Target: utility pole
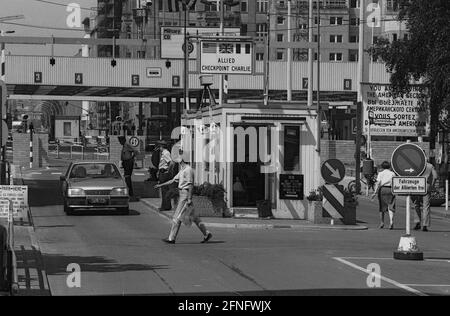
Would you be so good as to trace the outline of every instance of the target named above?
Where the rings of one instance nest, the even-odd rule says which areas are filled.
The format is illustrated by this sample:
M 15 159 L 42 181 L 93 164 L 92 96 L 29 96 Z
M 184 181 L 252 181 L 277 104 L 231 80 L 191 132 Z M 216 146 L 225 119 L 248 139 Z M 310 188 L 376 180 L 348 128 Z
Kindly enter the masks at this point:
M 265 74 L 264 79 L 265 77 L 264 84 L 264 106 L 268 107 L 269 101 L 269 91 L 270 85 L 269 87 L 270 66 L 270 20 L 271 4 L 272 0 L 269 0 L 268 4 L 267 13 L 267 28 L 266 45 L 265 62 L 265 66 L 264 70 Z
M 287 51 L 287 73 L 286 71 L 287 77 L 287 100 L 288 102 L 292 101 L 292 48 L 288 48 Z M 292 12 L 291 7 L 292 9 L 292 4 L 291 0 L 288 0 L 288 9 L 287 26 L 288 30 L 287 31 L 288 43 L 291 43 L 292 39 L 291 22 L 291 16 Z
M 321 17 L 321 13 L 320 8 L 321 2 L 317 0 L 317 17 L 318 21 L 317 26 L 318 35 L 317 48 L 317 133 L 318 137 L 317 144 L 317 151 L 320 156 L 321 150 L 321 115 L 320 92 L 320 49 L 321 35 L 320 31 Z
M 314 51 L 311 47 L 308 50 L 308 105 L 309 109 L 312 109 L 313 105 L 313 71 L 314 55 Z M 313 41 L 313 26 L 314 22 L 313 15 L 313 0 L 309 0 L 309 11 L 308 40 L 310 45 L 312 45 Z
M 185 4 L 185 9 L 184 30 L 184 83 L 184 91 L 185 105 L 185 109 L 188 110 L 190 109 L 189 90 L 189 65 L 188 36 L 187 32 L 188 16 L 188 11 L 189 9 L 186 2 L 184 1 L 183 0 L 183 4 Z

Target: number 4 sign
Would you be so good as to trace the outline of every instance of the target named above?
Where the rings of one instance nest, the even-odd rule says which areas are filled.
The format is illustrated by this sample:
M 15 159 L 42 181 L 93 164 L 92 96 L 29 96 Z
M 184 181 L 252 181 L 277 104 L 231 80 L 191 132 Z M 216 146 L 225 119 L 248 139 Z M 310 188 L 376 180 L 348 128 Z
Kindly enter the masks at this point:
M 81 73 L 76 73 L 75 76 L 75 84 L 83 84 L 83 74 Z

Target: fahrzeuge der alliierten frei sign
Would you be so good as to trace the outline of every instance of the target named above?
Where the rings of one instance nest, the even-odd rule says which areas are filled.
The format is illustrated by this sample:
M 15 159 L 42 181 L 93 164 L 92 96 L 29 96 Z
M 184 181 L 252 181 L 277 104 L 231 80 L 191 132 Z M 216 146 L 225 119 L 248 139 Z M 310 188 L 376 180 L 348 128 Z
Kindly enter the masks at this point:
M 429 133 L 429 117 L 427 104 L 426 87 L 422 85 L 413 85 L 408 92 L 402 95 L 395 95 L 389 84 L 368 84 L 363 84 L 362 92 L 363 96 L 363 132 L 366 136 L 369 132 L 369 119 L 370 121 L 370 134 L 373 136 L 401 136 L 410 137 L 427 136 Z

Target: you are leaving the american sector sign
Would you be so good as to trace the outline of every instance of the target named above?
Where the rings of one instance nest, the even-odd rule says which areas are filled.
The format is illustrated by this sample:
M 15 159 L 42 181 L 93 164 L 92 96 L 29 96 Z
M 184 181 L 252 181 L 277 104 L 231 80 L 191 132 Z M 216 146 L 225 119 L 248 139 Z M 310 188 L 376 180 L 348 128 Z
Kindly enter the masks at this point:
M 370 123 L 370 134 L 378 136 L 399 136 L 412 137 L 427 136 L 429 133 L 429 116 L 427 108 L 427 104 L 426 87 L 422 85 L 413 85 L 408 92 L 402 95 L 396 95 L 389 84 L 372 84 L 368 83 L 363 85 L 362 94 L 363 92 L 363 120 L 364 124 L 363 129 L 364 134 L 368 135 Z
M 203 74 L 217 74 L 240 75 L 253 75 L 253 42 L 235 42 L 201 41 L 201 51 L 200 72 Z

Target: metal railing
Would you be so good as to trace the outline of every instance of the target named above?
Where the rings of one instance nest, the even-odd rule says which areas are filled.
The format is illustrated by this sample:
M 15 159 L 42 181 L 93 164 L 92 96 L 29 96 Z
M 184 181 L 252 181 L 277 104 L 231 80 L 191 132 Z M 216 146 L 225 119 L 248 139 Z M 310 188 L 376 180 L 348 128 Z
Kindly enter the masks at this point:
M 67 159 L 92 160 L 103 160 L 101 159 L 109 160 L 110 154 L 109 147 L 104 145 L 100 146 L 86 146 L 79 144 L 64 145 L 58 144 L 49 144 L 48 149 L 48 157 L 55 159 Z
M 7 245 L 6 274 L 7 288 L 10 292 L 13 295 L 18 293 L 19 286 L 18 285 L 17 260 L 15 251 L 14 240 L 14 212 L 12 200 L 4 198 L 0 198 L 1 201 L 8 201 L 8 211 L 7 228 Z

